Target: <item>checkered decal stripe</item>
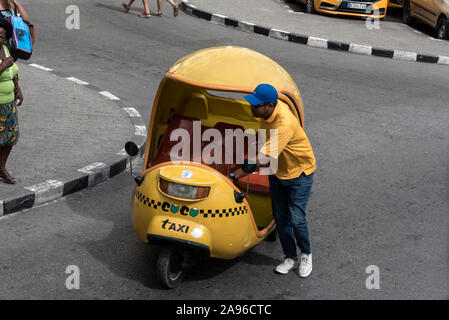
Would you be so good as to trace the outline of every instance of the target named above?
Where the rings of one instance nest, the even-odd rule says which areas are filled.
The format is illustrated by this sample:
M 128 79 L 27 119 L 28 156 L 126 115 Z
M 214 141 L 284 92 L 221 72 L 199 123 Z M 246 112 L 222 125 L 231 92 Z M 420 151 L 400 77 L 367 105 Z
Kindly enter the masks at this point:
M 237 207 L 224 209 L 200 209 L 198 214 L 202 214 L 204 218 L 220 218 L 236 216 L 247 214 L 248 210 L 246 206 L 241 206 Z M 134 196 L 144 205 L 156 209 L 160 208 L 163 204 L 159 201 L 156 201 L 149 198 L 142 193 L 138 190 Z
M 157 202 L 154 200 L 152 200 L 147 197 L 139 191 L 136 192 L 136 197 L 140 202 L 149 207 L 153 207 L 153 209 L 158 209 L 163 204 L 159 201 Z

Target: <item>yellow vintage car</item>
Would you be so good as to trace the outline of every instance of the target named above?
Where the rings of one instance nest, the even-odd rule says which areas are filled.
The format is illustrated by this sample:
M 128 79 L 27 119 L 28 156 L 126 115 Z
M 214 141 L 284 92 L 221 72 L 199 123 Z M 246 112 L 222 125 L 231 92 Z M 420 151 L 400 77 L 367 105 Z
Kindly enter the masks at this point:
M 403 22 L 409 25 L 412 25 L 415 18 L 427 24 L 436 30 L 436 37 L 439 39 L 449 39 L 449 0 L 404 0 L 403 15 Z
M 348 0 L 298 0 L 305 5 L 305 9 L 307 13 L 312 13 L 316 12 L 334 15 L 343 15 L 350 16 L 369 17 L 383 19 L 386 15 L 388 4 L 388 0 Z
M 272 214 L 268 176 L 259 170 L 252 172 L 245 162 L 249 138 L 257 139 L 257 131 L 260 127 L 260 120 L 253 117 L 248 103 L 243 96 L 252 92 L 259 83 L 269 83 L 276 87 L 279 93 L 279 99 L 286 103 L 300 123 L 304 127 L 303 105 L 299 90 L 290 75 L 279 64 L 260 53 L 243 47 L 225 46 L 205 49 L 192 53 L 176 62 L 168 71 L 161 81 L 153 103 L 145 151 L 143 168 L 140 176 L 134 175 L 136 184 L 132 194 L 132 212 L 134 228 L 138 237 L 142 242 L 160 246 L 156 272 L 162 284 L 169 289 L 175 287 L 182 281 L 186 269 L 194 258 L 201 255 L 214 258 L 232 259 L 241 255 L 268 237 L 273 238 L 275 226 Z M 210 132 L 219 133 L 224 140 L 215 146 L 214 152 L 224 151 L 217 161 L 211 163 L 210 158 L 218 155 L 210 152 L 211 139 L 205 137 Z M 230 173 L 241 167 L 251 174 L 236 181 L 230 179 Z M 130 156 L 135 156 L 140 152 L 134 143 L 128 142 L 125 148 Z M 238 140 L 243 134 L 243 153 L 237 150 Z M 179 147 L 184 135 L 193 138 Z M 225 141 L 234 141 L 230 149 Z M 226 155 L 232 160 L 226 162 Z

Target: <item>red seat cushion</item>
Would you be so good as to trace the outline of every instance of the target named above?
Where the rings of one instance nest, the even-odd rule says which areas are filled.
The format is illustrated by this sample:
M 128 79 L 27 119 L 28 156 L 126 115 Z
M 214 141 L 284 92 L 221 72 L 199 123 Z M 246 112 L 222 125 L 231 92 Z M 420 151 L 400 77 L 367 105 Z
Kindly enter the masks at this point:
M 249 191 L 252 192 L 266 195 L 270 195 L 270 191 L 269 180 L 267 175 L 261 175 L 257 172 L 254 173 L 249 175 L 250 179 Z M 248 177 L 246 176 L 241 178 L 240 178 L 237 183 L 238 187 L 243 191 L 246 192 L 247 187 L 247 183 Z

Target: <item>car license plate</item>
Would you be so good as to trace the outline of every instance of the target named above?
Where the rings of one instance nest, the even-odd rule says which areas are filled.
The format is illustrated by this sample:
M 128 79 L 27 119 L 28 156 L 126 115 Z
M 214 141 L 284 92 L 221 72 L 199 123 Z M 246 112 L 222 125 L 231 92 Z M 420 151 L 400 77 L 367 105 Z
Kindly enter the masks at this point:
M 348 8 L 353 9 L 360 9 L 365 10 L 367 8 L 367 4 L 359 3 L 348 3 Z

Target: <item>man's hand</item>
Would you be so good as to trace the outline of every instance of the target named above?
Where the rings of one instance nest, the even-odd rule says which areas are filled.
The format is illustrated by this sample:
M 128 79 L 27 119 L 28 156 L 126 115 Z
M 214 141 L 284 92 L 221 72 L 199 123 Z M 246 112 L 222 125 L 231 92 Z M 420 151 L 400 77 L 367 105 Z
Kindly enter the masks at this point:
M 248 174 L 246 173 L 240 168 L 233 172 L 234 176 L 235 174 L 235 179 L 234 181 L 236 182 L 242 177 L 246 176 Z

